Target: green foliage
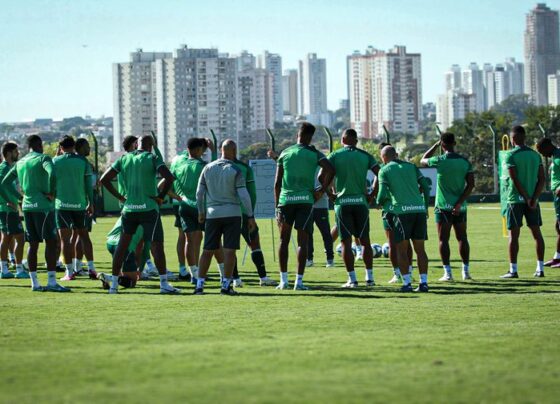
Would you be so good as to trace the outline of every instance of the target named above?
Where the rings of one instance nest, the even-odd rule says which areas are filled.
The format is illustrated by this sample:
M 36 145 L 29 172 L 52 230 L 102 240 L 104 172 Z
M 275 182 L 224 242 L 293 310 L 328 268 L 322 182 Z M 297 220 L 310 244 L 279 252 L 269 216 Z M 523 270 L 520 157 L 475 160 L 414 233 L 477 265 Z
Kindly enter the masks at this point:
M 514 95 L 510 96 L 499 104 L 493 107 L 492 111 L 499 115 L 513 115 L 513 125 L 519 125 L 525 122 L 525 115 L 528 108 L 533 105 L 530 103 L 528 95 L 522 94 L 524 95 Z

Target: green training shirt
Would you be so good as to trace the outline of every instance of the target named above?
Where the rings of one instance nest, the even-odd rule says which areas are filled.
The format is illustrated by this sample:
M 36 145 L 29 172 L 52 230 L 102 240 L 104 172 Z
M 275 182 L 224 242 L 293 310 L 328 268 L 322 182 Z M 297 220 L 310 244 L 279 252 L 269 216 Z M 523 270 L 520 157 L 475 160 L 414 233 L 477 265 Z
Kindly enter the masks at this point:
M 173 185 L 174 192 L 181 197 L 186 205 L 197 208 L 196 196 L 196 192 L 200 176 L 204 167 L 207 163 L 204 160 L 192 158 L 185 154 L 175 157 L 169 169 L 176 179 Z
M 247 190 L 250 196 L 251 202 L 252 207 L 254 212 L 256 201 L 256 186 L 255 182 L 254 173 L 251 167 L 247 164 L 235 158 L 234 164 L 242 173 L 243 177 L 245 180 Z M 242 203 L 241 206 L 242 214 L 247 214 Z
M 173 172 L 172 169 L 178 160 L 183 156 L 187 155 L 187 151 L 183 151 L 179 153 L 173 158 L 173 159 L 170 166 L 170 171 Z M 175 181 L 172 188 L 173 192 L 181 196 L 177 191 L 178 191 L 176 181 Z M 172 199 L 172 205 L 178 205 L 181 203 L 180 202 L 173 198 Z
M 55 176 L 53 163 L 51 158 L 44 154 L 31 151 L 12 167 L 6 176 L 2 181 L 2 185 L 11 184 L 17 178 L 24 196 L 22 204 L 22 210 L 29 212 L 41 212 L 53 210 L 53 203 L 45 195 L 54 193 L 55 189 Z
M 552 155 L 552 160 L 550 168 L 551 170 L 551 189 L 553 193 L 560 188 L 560 148 L 555 148 L 555 149 Z
M 8 184 L 2 185 L 2 187 L 11 188 L 5 190 L 6 198 L 4 198 L 0 193 L 0 212 L 18 212 L 7 204 L 10 202 L 16 205 L 19 203 L 18 194 L 15 185 L 15 181 L 13 181 Z M 14 165 L 10 165 L 4 160 L 0 165 L 0 184 L 8 173 L 13 166 Z
M 113 163 L 112 167 L 118 174 L 122 182 L 123 194 L 127 201 L 124 203 L 123 212 L 145 212 L 153 210 L 159 210 L 159 205 L 151 198 L 158 196 L 157 185 L 157 171 L 161 166 L 165 165 L 163 161 L 153 153 L 141 150 L 137 150 L 126 154 Z
M 423 176 L 418 168 L 411 163 L 400 160 L 393 160 L 381 168 L 379 172 L 379 190 L 377 200 L 377 205 L 385 205 L 389 200 L 388 212 L 396 214 L 402 214 L 426 212 L 426 203 L 419 190 L 419 180 L 423 179 Z
M 296 144 L 284 150 L 278 158 L 277 165 L 284 167 L 281 190 L 279 201 L 280 206 L 292 204 L 314 204 L 314 199 L 313 194 L 315 182 L 315 177 L 316 169 L 320 161 L 326 158 L 324 154 L 315 149 L 315 147 L 301 144 Z
M 431 157 L 428 161 L 428 166 L 437 168 L 437 189 L 435 207 L 447 211 L 453 210 L 455 205 L 463 193 L 466 185 L 466 175 L 473 172 L 472 166 L 468 160 L 455 152 L 451 152 L 438 156 Z M 466 200 L 461 207 L 461 212 L 466 211 L 467 205 Z
M 510 151 L 506 158 L 506 164 L 507 168 L 514 168 L 518 179 L 526 193 L 531 197 L 535 191 L 538 180 L 538 172 L 542 162 L 540 155 L 532 149 L 524 145 L 525 146 L 517 146 Z M 518 191 L 510 177 L 508 177 L 507 186 L 507 203 L 512 204 L 525 203 L 525 201 Z
M 367 181 L 367 176 L 368 170 L 372 170 L 378 164 L 372 155 L 361 149 L 351 146 L 344 146 L 344 147 L 330 154 L 328 159 L 335 169 L 335 185 L 337 196 L 335 203 L 337 205 L 358 205 L 362 204 L 367 205 L 366 195 L 368 186 Z
M 91 181 L 92 171 L 89 162 L 83 157 L 73 153 L 65 153 L 62 155 L 58 156 L 53 159 L 56 179 L 56 191 L 55 208 L 59 210 L 82 211 L 86 209 L 88 205 L 88 201 L 92 201 L 92 190 Z

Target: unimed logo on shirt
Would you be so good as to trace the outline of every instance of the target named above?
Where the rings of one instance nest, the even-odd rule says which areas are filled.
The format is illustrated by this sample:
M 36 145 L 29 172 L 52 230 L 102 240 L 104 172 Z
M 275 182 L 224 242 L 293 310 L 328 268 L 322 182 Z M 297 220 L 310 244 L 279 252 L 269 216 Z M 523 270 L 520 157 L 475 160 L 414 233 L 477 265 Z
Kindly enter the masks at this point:
M 309 200 L 308 196 L 302 195 L 295 195 L 293 196 L 286 196 L 286 201 L 307 201 Z
M 363 199 L 359 197 L 346 197 L 348 198 L 343 198 L 338 201 L 342 204 L 358 203 L 362 203 L 363 201 Z
M 73 208 L 77 209 L 81 208 L 81 204 L 74 204 L 62 202 L 60 203 L 60 207 L 65 208 Z
M 38 203 L 36 202 L 34 203 L 24 203 L 22 206 L 22 208 L 26 209 L 27 208 L 38 208 Z
M 126 208 L 133 210 L 146 209 L 147 207 L 147 205 L 145 203 L 141 205 L 125 205 Z

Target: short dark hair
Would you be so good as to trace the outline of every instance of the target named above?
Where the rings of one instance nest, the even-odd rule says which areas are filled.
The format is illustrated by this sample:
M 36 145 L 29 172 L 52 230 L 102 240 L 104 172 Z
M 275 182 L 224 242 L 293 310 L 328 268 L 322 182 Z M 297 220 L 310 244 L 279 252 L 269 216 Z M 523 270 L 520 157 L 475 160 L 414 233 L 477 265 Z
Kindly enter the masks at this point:
M 59 142 L 60 147 L 61 147 L 64 149 L 71 148 L 75 146 L 75 141 L 73 137 L 68 135 L 65 135 Z
M 125 137 L 124 138 L 122 142 L 123 149 L 126 151 L 130 148 L 132 144 L 138 140 L 137 136 L 129 135 Z
M 537 143 L 537 148 L 550 147 L 554 147 L 551 138 L 541 138 Z
M 42 140 L 40 136 L 38 135 L 31 135 L 27 138 L 26 142 L 29 148 L 32 149 L 33 149 L 37 147 L 42 144 Z
M 303 122 L 300 126 L 298 133 L 299 136 L 313 136 L 316 130 L 315 126 L 308 122 Z
M 387 142 L 381 142 L 378 147 L 379 150 L 381 150 L 385 147 L 388 146 L 392 146 L 391 143 Z
M 518 135 L 525 136 L 526 134 L 525 128 L 523 126 L 517 125 L 518 126 L 514 126 L 511 130 L 512 135 Z
M 446 132 L 441 135 L 441 141 L 443 144 L 450 145 L 455 144 L 455 138 L 454 134 L 449 132 Z
M 194 150 L 200 147 L 202 147 L 206 145 L 206 141 L 204 139 L 196 137 L 195 137 L 188 139 L 187 146 L 188 150 Z
M 76 150 L 79 150 L 87 144 L 89 144 L 88 140 L 85 138 L 78 138 L 75 142 L 75 146 Z
M 1 152 L 3 157 L 6 158 L 7 154 L 18 148 L 18 144 L 12 141 L 6 141 L 2 146 Z
M 357 133 L 354 129 L 349 128 L 344 131 L 344 135 L 347 136 L 349 136 L 357 139 L 358 136 Z

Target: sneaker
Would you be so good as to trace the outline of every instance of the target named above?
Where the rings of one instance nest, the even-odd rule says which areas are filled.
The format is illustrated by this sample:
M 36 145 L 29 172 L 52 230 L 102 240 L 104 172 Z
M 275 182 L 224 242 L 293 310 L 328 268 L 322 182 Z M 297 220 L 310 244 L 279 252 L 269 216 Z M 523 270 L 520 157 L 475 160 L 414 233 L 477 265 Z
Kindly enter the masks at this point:
M 288 283 L 280 282 L 276 288 L 278 290 L 285 290 L 290 288 Z
M 49 292 L 61 292 L 59 293 L 71 292 L 71 289 L 64 287 L 57 283 L 53 285 L 47 285 L 45 289 Z
M 60 262 L 58 262 L 56 266 L 56 272 L 65 272 L 66 270 L 64 265 Z
M 204 289 L 202 288 L 195 288 L 193 292 L 194 295 L 204 295 Z
M 149 277 L 159 277 L 159 273 L 156 268 L 152 266 L 152 267 L 147 268 L 144 270 Z
M 72 281 L 76 279 L 76 274 L 74 273 L 70 275 L 67 275 L 67 274 L 63 277 L 59 279 L 62 281 Z
M 243 288 L 243 283 L 241 279 L 234 279 L 233 282 L 233 287 L 238 288 Z
M 191 274 L 187 272 L 185 275 L 181 275 L 183 274 L 179 273 L 179 280 L 189 282 L 191 281 Z
M 388 282 L 389 284 L 402 283 L 403 281 L 402 274 L 401 276 L 393 275 L 393 276 Z
M 452 274 L 445 273 L 439 280 L 441 282 L 453 282 L 454 280 Z
M 560 259 L 552 259 L 544 263 L 544 267 L 545 266 L 549 267 L 547 266 L 554 267 L 556 265 L 560 265 Z
M 32 286 L 31 291 L 34 292 L 44 292 L 46 290 L 45 287 L 41 286 Z
M 418 287 L 415 290 L 414 288 L 414 292 L 418 292 L 427 293 L 429 291 L 428 284 L 426 283 L 420 283 Z
M 74 272 L 74 275 L 79 276 L 88 276 L 89 274 L 87 269 L 82 268 L 77 271 Z M 96 279 L 95 277 L 94 279 Z
M 110 289 L 111 284 L 112 280 L 112 276 L 110 276 L 104 273 L 100 273 L 97 275 L 97 279 L 101 281 L 103 289 L 107 290 Z
M 160 286 L 160 294 L 180 294 L 181 292 L 181 290 L 176 288 L 169 284 L 164 285 L 166 286 Z
M 353 282 L 349 280 L 348 281 L 340 287 L 345 288 L 357 288 L 358 286 L 358 282 Z
M 171 271 L 167 270 L 167 277 L 169 281 L 173 281 L 178 279 L 178 276 L 174 273 Z M 158 275 L 159 277 L 159 274 Z
M 118 294 L 118 289 L 111 288 L 108 290 L 108 294 Z
M 268 286 L 277 286 L 278 284 L 277 282 L 272 279 L 268 278 L 266 278 L 260 280 L 260 285 L 261 287 Z
M 560 268 L 560 263 L 555 264 L 551 265 L 551 268 Z
M 314 261 L 312 260 L 308 260 L 310 259 L 306 260 L 306 265 L 304 266 L 309 267 L 313 267 L 314 265 Z
M 413 288 L 411 284 L 407 284 L 409 285 L 403 285 L 400 290 L 400 291 L 405 293 L 412 292 L 413 292 Z
M 0 279 L 13 279 L 15 277 L 13 273 L 9 272 L 3 272 L 1 273 L 0 274 Z
M 223 289 L 223 287 L 220 291 L 220 294 L 223 295 L 232 296 L 236 296 L 240 294 L 237 292 L 230 286 L 228 289 Z
M 296 283 L 293 289 L 294 290 L 302 291 L 306 291 L 310 289 L 302 284 L 304 283 Z
M 30 279 L 30 276 L 28 272 L 24 271 L 18 273 L 16 273 L 15 278 L 18 279 Z
M 98 279 L 97 278 L 97 272 L 94 270 L 88 270 L 88 273 L 89 279 L 94 280 Z
M 462 276 L 463 281 L 468 280 L 473 280 L 469 272 L 464 272 L 463 271 Z
M 367 280 L 366 283 L 366 287 L 373 287 L 375 286 L 375 282 L 372 280 Z
M 191 277 L 190 283 L 193 285 L 197 285 L 197 278 Z M 208 280 L 208 278 L 205 279 Z
M 541 271 L 537 270 L 534 274 L 533 276 L 536 277 L 543 278 L 545 277 L 544 272 L 545 271 Z
M 511 272 L 509 272 L 501 276 L 500 277 L 500 278 L 505 279 L 519 278 L 519 277 L 517 272 L 513 273 Z
M 326 267 L 327 268 L 331 268 L 335 267 L 334 260 L 327 260 Z

